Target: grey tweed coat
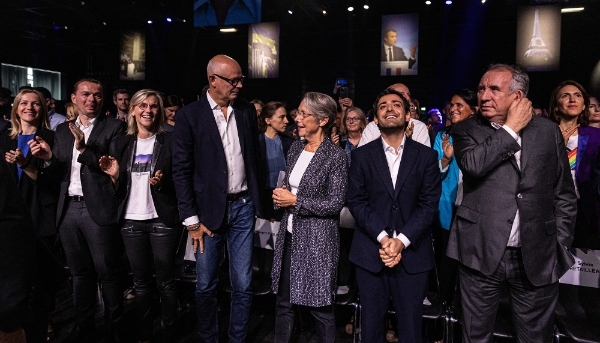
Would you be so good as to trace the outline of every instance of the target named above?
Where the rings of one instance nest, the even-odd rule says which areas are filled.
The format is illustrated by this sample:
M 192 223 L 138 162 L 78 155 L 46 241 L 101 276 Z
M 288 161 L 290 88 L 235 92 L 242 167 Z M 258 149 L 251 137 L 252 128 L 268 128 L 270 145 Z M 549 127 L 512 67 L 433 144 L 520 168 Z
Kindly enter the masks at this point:
M 301 179 L 297 195 L 296 207 L 287 207 L 282 219 L 278 237 L 276 241 L 272 274 L 272 291 L 277 294 L 280 281 L 284 244 L 284 235 L 287 228 L 287 219 L 290 214 L 294 215 L 292 237 L 290 288 L 290 301 L 294 304 L 316 307 L 332 305 L 336 284 L 336 279 L 339 256 L 339 215 L 345 200 L 347 185 L 347 157 L 343 150 L 326 138 L 316 151 Z M 305 141 L 296 141 L 291 147 L 288 153 L 285 184 L 290 190 L 289 176 L 305 146 Z

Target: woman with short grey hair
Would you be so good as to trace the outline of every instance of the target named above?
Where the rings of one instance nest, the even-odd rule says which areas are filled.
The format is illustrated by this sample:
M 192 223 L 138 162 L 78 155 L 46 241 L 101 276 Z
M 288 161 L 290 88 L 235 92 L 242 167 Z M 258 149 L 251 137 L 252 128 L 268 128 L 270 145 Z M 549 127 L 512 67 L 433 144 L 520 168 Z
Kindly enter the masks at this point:
M 295 319 L 294 306 L 299 305 L 308 307 L 316 320 L 319 342 L 333 343 L 335 339 L 335 319 L 332 305 L 336 286 L 336 278 L 339 255 L 339 215 L 345 200 L 347 184 L 347 164 L 346 155 L 342 149 L 329 140 L 325 132 L 334 124 L 337 108 L 335 101 L 325 94 L 310 92 L 305 95 L 299 107 L 295 120 L 298 126 L 299 136 L 305 138 L 291 145 L 288 155 L 284 186 L 273 191 L 273 198 L 275 205 L 285 209 L 276 243 L 272 275 L 272 288 L 276 295 L 276 308 L 275 343 L 289 343 Z

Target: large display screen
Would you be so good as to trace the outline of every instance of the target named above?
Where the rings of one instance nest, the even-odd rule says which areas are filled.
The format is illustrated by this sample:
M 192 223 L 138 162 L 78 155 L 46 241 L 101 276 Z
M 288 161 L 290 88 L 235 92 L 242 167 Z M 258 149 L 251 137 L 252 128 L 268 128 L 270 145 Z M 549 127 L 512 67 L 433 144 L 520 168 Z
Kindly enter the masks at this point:
M 517 25 L 517 36 L 516 59 L 517 63 L 526 70 L 531 71 L 554 71 L 559 69 L 560 57 L 560 46 L 561 16 L 560 7 L 556 6 L 530 6 L 519 8 Z
M 249 78 L 275 78 L 279 77 L 279 65 L 280 61 L 279 52 L 279 23 L 259 23 L 250 25 L 248 40 L 249 55 L 248 62 Z
M 381 76 L 404 75 L 418 75 L 418 36 L 419 18 L 418 14 L 399 14 L 382 16 L 381 53 Z

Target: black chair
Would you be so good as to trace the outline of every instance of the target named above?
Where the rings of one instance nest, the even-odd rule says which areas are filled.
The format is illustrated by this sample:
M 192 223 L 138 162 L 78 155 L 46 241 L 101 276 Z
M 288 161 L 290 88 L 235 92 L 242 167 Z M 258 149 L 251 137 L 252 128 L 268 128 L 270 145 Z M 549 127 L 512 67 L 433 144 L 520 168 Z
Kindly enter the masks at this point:
M 600 343 L 600 289 L 588 287 L 565 284 L 559 284 L 559 299 L 555 311 L 555 322 L 556 324 L 555 337 L 556 342 L 560 342 L 561 338 L 567 338 L 576 342 L 589 343 Z

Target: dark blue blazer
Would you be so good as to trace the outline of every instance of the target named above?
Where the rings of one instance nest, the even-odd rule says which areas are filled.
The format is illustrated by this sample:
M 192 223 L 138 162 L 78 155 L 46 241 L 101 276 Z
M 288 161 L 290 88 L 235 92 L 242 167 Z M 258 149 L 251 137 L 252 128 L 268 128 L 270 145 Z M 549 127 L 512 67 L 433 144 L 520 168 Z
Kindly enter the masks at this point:
M 420 273 L 431 269 L 435 265 L 430 235 L 430 227 L 436 211 L 441 192 L 440 172 L 435 151 L 410 139 L 406 139 L 395 188 L 393 186 L 381 138 L 352 151 L 352 163 L 350 167 L 347 200 L 348 206 L 356 221 L 354 234 L 349 257 L 353 263 L 376 274 L 385 267 L 379 255 L 380 245 L 376 238 L 384 229 L 391 238 L 394 230 L 405 235 L 412 243 L 402 253 L 401 265 L 410 273 Z
M 173 133 L 173 175 L 181 220 L 197 215 L 202 223 L 210 230 L 215 230 L 220 227 L 225 217 L 227 190 L 228 186 L 226 158 L 218 128 L 205 93 L 201 99 L 186 106 L 179 110 L 177 114 L 177 121 Z M 257 215 L 260 213 L 259 209 L 260 199 L 257 172 L 257 164 L 260 158 L 258 143 L 258 133 L 257 120 L 254 106 L 236 99 L 232 106 L 236 121 L 242 153 L 244 160 L 248 190 Z

